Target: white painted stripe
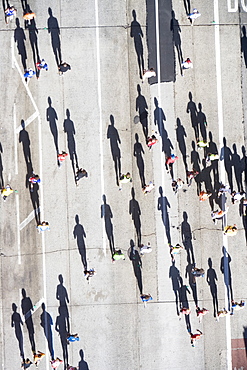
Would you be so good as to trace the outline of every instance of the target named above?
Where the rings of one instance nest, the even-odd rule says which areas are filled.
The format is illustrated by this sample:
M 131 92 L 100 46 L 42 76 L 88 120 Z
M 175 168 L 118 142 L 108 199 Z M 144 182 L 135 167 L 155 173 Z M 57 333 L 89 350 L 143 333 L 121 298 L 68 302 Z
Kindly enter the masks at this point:
M 28 119 L 24 121 L 25 123 L 25 128 L 39 116 L 39 112 L 37 111 L 35 111 Z M 23 129 L 22 125 L 20 125 L 16 128 L 15 133 L 17 134 Z
M 27 218 L 22 221 L 20 225 L 19 223 L 19 229 L 20 231 L 30 223 L 35 217 L 35 212 L 41 213 L 41 207 L 39 207 L 39 208 L 32 211 L 27 217 Z
M 103 133 L 102 110 L 102 104 L 101 83 L 101 79 L 100 56 L 99 33 L 99 25 L 98 4 L 98 0 L 95 0 L 95 21 L 96 29 L 95 27 L 96 35 L 96 49 L 97 71 L 97 82 L 98 98 L 99 120 L 99 137 L 100 143 L 99 141 L 100 153 L 100 169 L 101 191 L 101 201 L 102 199 L 102 195 L 105 194 L 104 178 L 103 155 Z M 102 223 L 103 249 L 104 255 L 106 255 L 106 238 L 104 224 L 104 216 L 102 219 Z
M 223 130 L 224 126 L 223 113 L 222 92 L 221 67 L 220 39 L 219 26 L 219 15 L 218 0 L 214 0 L 214 4 L 215 36 L 215 44 L 216 66 L 216 71 L 217 93 L 218 120 L 219 138 L 220 148 L 223 148 L 223 137 L 224 135 Z M 232 369 L 231 342 L 231 327 L 230 318 L 229 314 L 226 318 L 226 339 L 227 361 L 227 369 L 230 370 Z M 226 177 L 225 175 L 224 160 L 220 160 L 220 175 L 221 181 L 225 184 Z M 228 243 L 227 236 L 223 234 L 223 245 L 228 253 Z M 229 302 L 228 301 L 227 287 L 225 285 L 225 308 L 228 309 Z M 224 226 L 226 223 L 226 214 L 224 220 Z
M 18 260 L 18 264 L 21 264 L 21 256 L 20 239 L 20 231 L 19 226 L 20 222 L 19 205 L 19 194 L 17 193 L 15 198 L 16 200 L 16 209 L 17 225 L 17 248 Z
M 18 157 L 17 144 L 16 127 L 16 103 L 14 103 L 13 108 L 13 119 L 14 135 L 14 155 L 15 169 L 15 173 L 17 176 L 18 172 Z
M 32 309 L 31 309 L 25 314 L 24 321 L 25 321 L 29 318 L 36 312 L 39 307 L 41 307 L 42 303 L 44 302 L 44 298 L 42 298 L 34 305 L 33 305 Z

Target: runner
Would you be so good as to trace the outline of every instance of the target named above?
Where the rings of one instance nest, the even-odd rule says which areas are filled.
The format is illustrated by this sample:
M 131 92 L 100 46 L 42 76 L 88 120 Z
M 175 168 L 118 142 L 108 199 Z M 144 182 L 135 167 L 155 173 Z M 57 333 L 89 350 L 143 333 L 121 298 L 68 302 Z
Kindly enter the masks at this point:
M 194 22 L 197 18 L 201 16 L 201 15 L 197 9 L 195 7 L 192 12 L 192 14 L 191 12 L 188 16 L 189 21 L 190 19 L 191 25 L 192 27 L 194 23 Z
M 39 351 L 37 352 L 39 353 L 34 353 L 34 363 L 36 366 L 37 368 L 39 364 L 42 359 L 45 355 L 45 354 Z
M 200 202 L 205 201 L 212 195 L 212 193 L 208 191 L 207 192 L 203 191 L 201 191 L 199 195 L 199 200 Z
M 208 313 L 209 311 L 205 308 L 201 309 L 198 307 L 197 306 L 196 311 L 197 316 L 199 319 L 199 323 L 201 323 L 202 319 L 202 317 Z
M 50 231 L 49 223 L 44 221 L 42 223 L 37 226 L 37 228 L 40 234 L 42 231 Z
M 151 180 L 148 185 L 145 185 L 142 189 L 143 193 L 146 195 L 151 192 L 154 188 L 155 186 L 153 182 Z
M 56 359 L 50 361 L 51 365 L 51 366 L 53 369 L 57 369 L 62 362 L 63 364 L 63 361 L 57 357 Z
M 7 184 L 6 187 L 1 189 L 1 194 L 3 198 L 4 201 L 6 201 L 6 200 L 9 195 L 13 193 L 13 189 L 11 188 L 9 184 Z
M 96 274 L 96 270 L 95 272 L 94 268 L 93 268 L 89 270 L 84 270 L 84 276 L 85 276 L 87 281 L 89 281 L 89 278 L 94 276 Z
M 48 71 L 48 66 L 44 59 L 41 59 L 43 60 L 39 60 L 36 64 L 36 68 L 39 70 L 42 70 L 43 69 L 47 71 Z
M 123 259 L 121 260 L 125 260 L 125 257 L 121 250 L 117 250 L 117 252 L 116 250 L 112 257 L 112 261 L 114 262 Z
M 127 172 L 126 175 L 122 174 L 120 175 L 119 182 L 119 189 L 121 192 L 122 188 L 122 184 L 128 183 L 133 181 L 132 180 L 131 176 L 129 172 Z
M 17 10 L 13 7 L 15 6 L 9 6 L 5 11 L 5 18 L 6 24 L 10 24 L 8 23 L 13 20 L 16 16 Z
M 191 344 L 193 348 L 195 346 L 195 342 L 198 338 L 199 340 L 202 334 L 203 336 L 203 334 L 198 328 L 197 331 L 199 333 L 194 334 L 190 333 L 191 339 Z
M 140 249 L 140 255 L 142 255 L 147 254 L 152 252 L 152 249 L 150 244 L 148 241 L 147 245 L 141 244 Z
M 78 335 L 79 334 L 69 334 L 68 332 L 67 337 L 67 343 L 69 344 L 71 342 L 79 341 L 80 339 Z
M 158 140 L 155 135 L 151 135 L 153 136 L 147 138 L 147 145 L 149 148 L 150 150 L 154 144 L 155 145 L 158 141 Z
M 142 83 L 146 80 L 144 79 L 152 78 L 150 77 L 155 77 L 156 75 L 156 73 L 153 68 L 149 68 L 151 69 L 146 69 L 148 70 L 144 69 L 143 72 L 142 79 Z
M 237 235 L 236 234 L 238 229 L 237 228 L 236 224 L 232 225 L 234 226 L 225 226 L 224 231 L 224 235 L 231 236 Z
M 65 160 L 68 155 L 69 154 L 64 151 L 62 151 L 62 153 L 57 155 L 59 166 L 63 165 L 62 164 Z
M 192 181 L 199 173 L 199 172 L 193 169 L 192 171 L 186 171 L 187 179 L 188 186 L 191 186 L 192 182 Z

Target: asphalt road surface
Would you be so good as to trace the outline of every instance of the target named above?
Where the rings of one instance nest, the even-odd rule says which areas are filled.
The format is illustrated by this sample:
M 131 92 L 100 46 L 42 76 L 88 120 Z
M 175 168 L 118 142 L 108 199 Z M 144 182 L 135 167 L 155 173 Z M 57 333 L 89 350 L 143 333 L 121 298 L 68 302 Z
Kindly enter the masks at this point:
M 237 191 L 246 191 L 247 165 L 246 149 L 247 65 L 247 40 L 246 36 L 247 8 L 244 1 L 180 1 L 173 4 L 169 1 L 91 1 L 14 1 L 17 10 L 17 18 L 6 26 L 3 9 L 0 21 L 1 65 L 0 74 L 1 91 L 0 130 L 0 180 L 2 188 L 8 184 L 16 191 L 0 204 L 1 293 L 0 304 L 0 358 L 2 370 L 20 369 L 23 358 L 33 360 L 33 352 L 45 352 L 38 369 L 51 369 L 50 359 L 58 357 L 63 360 L 62 369 L 69 364 L 84 370 L 242 369 L 246 367 L 247 309 L 232 310 L 231 301 L 246 300 L 246 265 L 247 261 L 245 208 L 238 203 L 232 205 L 230 193 L 220 199 L 217 195 L 220 181 Z M 41 70 L 37 77 L 23 78 L 24 69 L 35 68 L 35 63 L 43 57 L 48 64 L 48 71 Z M 120 174 L 130 171 L 132 179 L 120 192 L 118 183 Z M 216 223 L 211 220 L 211 211 L 228 208 L 228 214 Z M 189 188 L 186 181 L 186 170 L 198 169 L 199 175 Z M 141 76 L 143 68 L 155 68 L 156 76 L 142 83 Z M 178 243 L 185 246 L 172 263 L 169 246 Z M 172 168 L 173 174 L 167 172 L 165 160 L 172 153 L 179 157 Z M 223 234 L 224 226 L 234 224 L 238 227 L 237 235 L 231 238 Z M 192 27 L 186 15 L 196 6 L 201 14 Z M 180 178 L 186 183 L 175 195 L 173 191 L 171 174 L 174 180 Z M 80 179 L 76 186 L 75 175 L 78 168 L 85 168 L 89 176 Z M 31 9 L 37 17 L 28 24 L 23 18 L 23 12 Z M 205 275 L 194 280 L 191 271 L 195 265 L 205 271 Z M 149 150 L 145 137 L 156 134 L 159 141 Z M 58 74 L 58 63 L 67 62 L 72 68 L 62 75 Z M 204 161 L 207 152 L 218 153 L 219 159 L 210 164 Z M 39 174 L 41 182 L 31 188 L 28 180 L 32 173 Z M 198 193 L 202 190 L 212 191 L 208 201 L 199 202 Z M 139 246 L 151 242 L 151 254 L 141 256 Z M 210 312 L 199 322 L 195 307 L 206 308 Z M 193 69 L 181 71 L 181 62 L 189 57 L 193 64 Z M 155 187 L 150 194 L 143 195 L 142 186 L 154 181 Z M 112 262 L 112 253 L 121 249 L 126 259 Z M 38 233 L 36 226 L 43 221 L 49 222 L 50 230 Z M 62 165 L 58 167 L 57 154 L 65 151 L 69 154 Z M 208 149 L 197 149 L 197 138 L 209 141 Z M 80 340 L 67 344 L 67 333 L 78 333 Z M 93 268 L 98 273 L 87 281 L 83 270 Z M 191 346 L 191 337 L 198 329 L 204 334 Z M 225 309 L 230 313 L 216 321 L 217 311 Z M 143 304 L 140 294 L 151 294 L 152 300 Z M 192 311 L 189 316 L 179 313 L 183 306 Z

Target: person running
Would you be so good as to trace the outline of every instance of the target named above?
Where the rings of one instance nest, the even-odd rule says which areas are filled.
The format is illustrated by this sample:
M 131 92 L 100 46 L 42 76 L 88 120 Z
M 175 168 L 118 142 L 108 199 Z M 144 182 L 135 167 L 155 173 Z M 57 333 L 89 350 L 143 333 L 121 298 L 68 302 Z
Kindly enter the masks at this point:
M 191 311 L 189 308 L 183 307 L 180 309 L 180 313 L 185 314 L 183 315 L 188 315 L 192 312 Z
M 225 210 L 216 211 L 212 211 L 211 214 L 211 215 L 213 222 L 215 222 L 216 223 L 218 219 L 221 219 L 226 213 L 227 215 L 228 210 L 228 206 Z
M 13 20 L 14 17 L 16 17 L 17 10 L 13 7 L 15 6 L 9 6 L 5 11 L 5 20 L 6 24 L 10 24 L 8 23 Z
M 88 174 L 86 170 L 81 168 L 77 170 L 75 177 L 76 184 L 77 186 L 77 183 L 81 178 L 86 177 L 87 179 L 88 175 Z
M 22 362 L 21 368 L 25 369 L 29 368 L 32 364 L 32 363 L 28 358 Z
M 122 188 L 122 184 L 128 183 L 133 181 L 132 180 L 131 176 L 129 172 L 125 173 L 127 174 L 121 174 L 119 180 L 119 189 L 121 192 Z
M 34 12 L 30 11 L 28 12 L 27 12 L 23 15 L 23 19 L 28 22 L 28 25 L 32 24 L 31 23 L 31 19 L 32 21 L 35 17 L 36 19 L 36 14 Z
M 42 231 L 50 231 L 49 223 L 44 221 L 42 223 L 37 226 L 37 228 L 40 234 Z
M 69 154 L 64 151 L 62 151 L 62 153 L 57 155 L 58 160 L 59 164 L 59 166 L 63 163 L 68 155 Z
M 68 63 L 64 62 L 62 63 L 58 66 L 59 74 L 60 75 L 64 75 L 62 74 L 69 70 L 71 70 L 71 67 Z
M 24 74 L 24 78 L 32 78 L 35 74 L 36 76 L 36 72 L 31 68 L 30 68 L 26 70 Z
M 155 186 L 153 182 L 151 180 L 148 185 L 145 185 L 142 189 L 142 190 L 145 195 L 149 193 L 153 190 Z
M 33 174 L 29 179 L 29 181 L 31 184 L 40 183 L 41 180 L 40 179 L 39 175 L 35 175 L 33 172 Z
M 241 201 L 243 198 L 244 200 L 245 194 L 245 192 L 241 191 L 243 192 L 239 192 L 233 191 L 231 194 L 232 205 L 233 204 L 234 204 Z
M 57 369 L 62 362 L 63 364 L 63 361 L 57 357 L 56 359 L 50 361 L 51 365 L 51 366 L 53 369 Z
M 45 69 L 44 70 L 48 71 L 48 64 L 46 63 L 44 59 L 40 60 L 36 63 L 36 68 L 39 70 Z
M 156 73 L 154 69 L 152 68 L 146 70 L 145 68 L 143 71 L 142 79 L 142 83 L 146 80 L 144 79 L 152 78 L 150 77 L 155 77 L 156 75 Z
M 245 306 L 245 301 L 243 300 L 242 299 L 239 303 L 235 301 L 232 301 L 231 306 L 232 304 L 232 309 L 236 310 L 237 311 L 243 309 Z
M 200 202 L 205 201 L 212 195 L 212 193 L 208 191 L 204 192 L 206 191 L 201 191 L 199 195 L 199 200 Z
M 184 249 L 184 247 L 179 244 L 174 245 L 176 246 L 169 245 L 170 249 L 170 253 L 172 260 L 173 262 L 174 260 L 174 255 L 176 255 L 180 253 L 180 251 Z
M 37 368 L 39 364 L 42 359 L 45 355 L 45 354 L 39 351 L 37 352 L 39 353 L 34 353 L 34 363 L 36 366 Z
M 150 244 L 148 241 L 147 245 L 141 244 L 140 249 L 140 255 L 142 255 L 147 254 L 152 252 L 152 249 Z
M 197 317 L 199 318 L 199 323 L 201 323 L 202 319 L 202 317 L 208 313 L 209 311 L 205 308 L 199 309 L 201 308 L 197 307 L 196 310 Z
M 93 268 L 89 270 L 84 270 L 84 276 L 85 276 L 87 281 L 89 281 L 89 278 L 94 276 L 96 274 L 96 270 L 95 272 L 94 268 Z
M 217 312 L 216 320 L 219 321 L 220 317 L 225 317 L 229 315 L 230 314 L 224 307 L 224 309 Z
M 207 164 L 211 164 L 211 162 L 215 160 L 219 160 L 219 155 L 217 154 L 208 153 L 206 158 L 206 162 Z
M 13 190 L 9 184 L 7 184 L 5 188 L 4 186 L 1 190 L 1 194 L 3 198 L 4 202 L 6 200 L 9 195 L 13 193 Z
M 181 65 L 182 69 L 183 70 L 192 69 L 193 67 L 193 65 L 190 59 L 191 58 L 187 58 L 184 62 L 183 61 Z
M 226 226 L 224 228 L 224 235 L 231 236 L 237 235 L 236 234 L 238 229 L 237 228 L 236 224 L 235 223 L 232 227 L 232 225 Z
M 142 294 L 140 297 L 144 303 L 149 301 L 153 300 L 152 296 L 149 294 Z
M 69 334 L 68 332 L 67 337 L 67 343 L 69 344 L 71 342 L 79 341 L 80 339 L 78 335 L 79 334 Z
M 120 260 L 125 260 L 125 257 L 121 250 L 117 250 L 117 252 L 116 250 L 112 257 L 112 261 L 114 262 Z
M 77 370 L 80 368 L 76 367 L 75 367 L 68 365 L 66 369 L 67 370 Z
M 199 268 L 195 267 L 191 270 L 192 275 L 194 275 L 196 277 L 204 277 L 205 272 L 203 268 Z
M 192 27 L 194 23 L 194 22 L 197 18 L 201 16 L 201 15 L 197 9 L 195 7 L 192 12 L 192 14 L 191 12 L 188 16 L 189 21 L 190 19 L 191 25 Z
M 229 186 L 230 185 L 225 185 L 222 183 L 220 183 L 220 187 L 218 191 L 218 197 L 219 197 L 224 194 L 230 193 L 231 195 L 231 190 Z
M 147 138 L 147 145 L 149 148 L 150 150 L 154 144 L 155 145 L 158 141 L 158 140 L 155 135 L 151 135 L 153 136 Z
M 178 160 L 178 156 L 176 156 L 173 154 L 169 155 L 171 156 L 166 156 L 165 166 L 166 166 L 167 173 L 170 173 L 172 180 L 173 178 L 173 172 L 172 168 L 174 163 L 175 163 L 176 160 Z
M 198 329 L 197 328 L 197 332 L 199 332 L 194 334 L 190 333 L 191 339 L 191 344 L 193 348 L 195 346 L 195 342 L 198 338 L 199 340 L 202 334 L 203 336 L 203 333 Z
M 192 171 L 186 171 L 187 179 L 188 186 L 191 186 L 192 182 L 192 181 L 199 173 L 199 172 L 193 169 Z
M 205 140 L 198 140 L 197 143 L 198 150 L 199 149 L 205 148 L 209 146 L 209 143 Z
M 184 181 L 180 178 L 176 179 L 178 180 L 173 180 L 172 183 L 172 188 L 175 194 L 176 194 L 179 189 L 183 189 L 182 188 L 184 184 Z

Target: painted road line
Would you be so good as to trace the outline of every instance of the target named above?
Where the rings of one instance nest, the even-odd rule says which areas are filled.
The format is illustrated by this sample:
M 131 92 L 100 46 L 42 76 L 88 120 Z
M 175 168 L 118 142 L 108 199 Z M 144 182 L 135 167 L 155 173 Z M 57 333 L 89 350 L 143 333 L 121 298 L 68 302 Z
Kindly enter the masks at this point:
M 19 207 L 19 196 L 17 192 L 15 199 L 16 199 L 16 209 L 17 225 L 17 248 L 18 260 L 18 264 L 21 264 L 21 256 L 20 239 L 20 231 L 19 226 L 20 222 Z
M 41 308 L 42 303 L 44 303 L 44 298 L 42 298 L 34 305 L 33 305 L 32 309 L 31 309 L 25 314 L 24 321 L 28 320 L 37 310 L 40 306 Z
M 18 173 L 18 154 L 17 145 L 16 128 L 16 103 L 14 103 L 13 108 L 13 119 L 14 135 L 14 154 L 15 170 L 15 175 L 19 174 Z
M 104 193 L 105 195 L 104 173 L 103 160 L 103 134 L 102 125 L 103 127 L 102 118 L 102 100 L 101 83 L 101 79 L 100 56 L 99 33 L 99 23 L 98 4 L 98 0 L 95 0 L 95 19 L 96 45 L 96 49 L 97 71 L 97 82 L 98 98 L 99 120 L 99 140 L 100 140 L 99 144 L 100 150 L 100 169 L 101 191 L 101 199 L 102 201 L 102 197 Z M 104 255 L 106 255 L 106 238 L 104 224 L 104 217 L 102 217 L 102 221 L 103 249 Z
M 219 27 L 219 7 L 218 0 L 214 0 L 214 9 L 215 31 L 215 44 L 216 66 L 216 72 L 217 94 L 218 120 L 219 138 L 220 148 L 223 148 L 223 130 L 224 126 L 223 113 L 222 92 L 221 67 L 220 38 Z M 228 314 L 226 317 L 226 340 L 227 362 L 227 369 L 230 370 L 232 369 L 231 342 L 231 330 L 230 317 Z M 223 152 L 223 158 L 220 162 L 220 172 L 221 180 L 225 185 L 225 179 L 224 156 Z M 227 292 L 227 287 L 225 283 L 225 306 L 228 310 L 229 302 L 229 298 Z M 227 236 L 223 234 L 223 245 L 228 253 L 228 243 Z M 226 224 L 226 217 L 225 215 L 224 220 Z
M 27 217 L 27 218 L 22 221 L 21 224 L 18 224 L 18 227 L 20 231 L 30 223 L 35 217 L 35 213 L 41 213 L 41 207 L 42 209 L 41 205 L 40 207 L 32 211 Z
M 28 119 L 24 121 L 25 123 L 25 128 L 39 116 L 39 112 L 37 111 L 35 111 Z M 19 134 L 19 132 L 23 129 L 22 125 L 20 125 L 15 129 L 15 133 L 18 134 Z

